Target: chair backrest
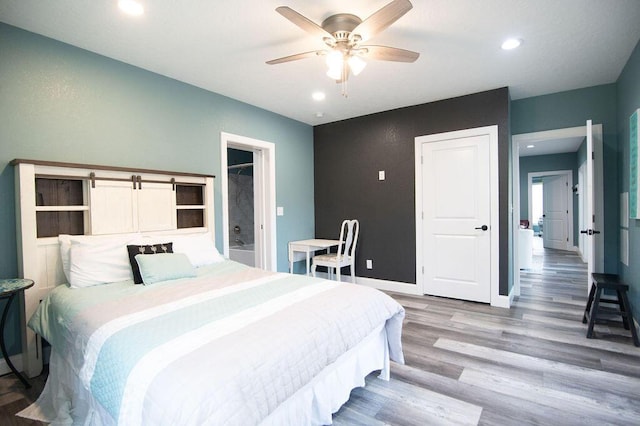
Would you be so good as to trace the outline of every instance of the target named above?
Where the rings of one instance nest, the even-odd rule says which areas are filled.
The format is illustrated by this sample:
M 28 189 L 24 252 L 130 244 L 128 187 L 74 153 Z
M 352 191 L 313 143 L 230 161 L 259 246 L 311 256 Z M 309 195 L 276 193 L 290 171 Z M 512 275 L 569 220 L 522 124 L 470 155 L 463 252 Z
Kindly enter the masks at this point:
M 358 220 L 354 219 L 352 220 L 345 220 L 342 222 L 340 236 L 341 246 L 338 252 L 338 262 L 344 256 L 349 256 L 354 258 L 359 232 L 359 224 Z

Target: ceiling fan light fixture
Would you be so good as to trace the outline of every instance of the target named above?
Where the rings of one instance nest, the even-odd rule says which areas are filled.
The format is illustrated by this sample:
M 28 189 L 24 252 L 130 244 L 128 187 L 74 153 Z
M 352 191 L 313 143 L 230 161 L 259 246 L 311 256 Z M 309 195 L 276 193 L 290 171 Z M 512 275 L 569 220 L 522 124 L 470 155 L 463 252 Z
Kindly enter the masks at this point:
M 337 81 L 342 79 L 342 66 L 332 66 L 331 68 L 330 66 L 326 74 L 330 78 Z
M 348 61 L 349 67 L 351 71 L 354 75 L 355 76 L 359 75 L 366 66 L 368 64 L 358 56 L 351 56 Z
M 341 69 L 343 65 L 344 58 L 343 57 L 343 53 L 337 50 L 332 50 L 327 54 L 326 61 L 327 66 L 331 69 L 336 68 Z
M 414 62 L 419 58 L 419 53 L 388 46 L 363 46 L 359 43 L 365 41 L 387 28 L 407 13 L 413 6 L 409 0 L 391 0 L 389 3 L 364 20 L 355 15 L 347 13 L 339 13 L 329 16 L 319 25 L 303 15 L 287 6 L 276 7 L 277 12 L 304 31 L 323 41 L 328 49 L 300 53 L 271 60 L 265 63 L 272 65 L 318 56 L 326 56 L 327 75 L 342 87 L 342 96 L 347 97 L 347 82 L 350 74 L 357 75 L 361 73 L 367 64 L 362 58 L 369 60 L 377 60 L 403 62 Z

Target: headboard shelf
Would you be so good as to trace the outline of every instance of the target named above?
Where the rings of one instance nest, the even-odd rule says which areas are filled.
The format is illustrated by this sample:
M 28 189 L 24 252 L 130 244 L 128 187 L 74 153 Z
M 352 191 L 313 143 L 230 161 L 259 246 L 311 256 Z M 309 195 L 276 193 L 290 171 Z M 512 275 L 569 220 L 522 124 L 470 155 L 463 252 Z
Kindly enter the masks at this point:
M 23 345 L 23 365 L 26 374 L 31 378 L 41 373 L 43 363 L 40 339 L 25 325 L 49 290 L 67 281 L 62 269 L 58 239 L 58 234 L 91 235 L 124 234 L 135 232 L 153 234 L 168 234 L 196 232 L 208 232 L 214 240 L 213 175 L 156 170 L 19 159 L 10 162 L 15 168 L 17 240 L 18 244 L 18 268 L 20 277 L 34 279 L 35 285 L 24 292 L 24 304 L 21 312 Z
M 85 169 L 100 170 L 147 174 L 156 174 L 180 176 L 200 177 L 204 178 L 208 177 L 215 178 L 215 175 L 202 174 L 150 169 L 140 168 L 120 167 L 104 165 L 100 165 L 76 163 L 49 161 L 23 159 L 14 159 L 9 164 L 13 166 L 24 163 L 39 166 L 48 166 L 60 168 Z

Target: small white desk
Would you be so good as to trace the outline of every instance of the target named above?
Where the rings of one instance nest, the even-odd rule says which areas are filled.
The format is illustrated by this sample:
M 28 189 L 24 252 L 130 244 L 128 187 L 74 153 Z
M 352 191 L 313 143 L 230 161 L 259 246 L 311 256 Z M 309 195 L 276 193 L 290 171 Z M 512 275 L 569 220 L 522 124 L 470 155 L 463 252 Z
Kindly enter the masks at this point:
M 328 253 L 330 248 L 339 246 L 341 242 L 339 240 L 317 239 L 309 239 L 307 240 L 291 241 L 288 245 L 289 272 L 293 273 L 293 262 L 306 259 L 306 267 L 307 275 L 310 275 L 310 258 L 312 253 L 318 250 L 322 250 L 326 249 Z

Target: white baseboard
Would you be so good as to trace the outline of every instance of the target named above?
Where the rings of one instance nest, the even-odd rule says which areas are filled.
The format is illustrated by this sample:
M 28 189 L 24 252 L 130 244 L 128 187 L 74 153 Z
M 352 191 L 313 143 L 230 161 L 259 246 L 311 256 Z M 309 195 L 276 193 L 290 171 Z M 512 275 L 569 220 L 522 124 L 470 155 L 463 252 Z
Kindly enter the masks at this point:
M 385 280 L 376 279 L 363 277 L 356 277 L 356 283 L 362 285 L 372 287 L 380 290 L 391 291 L 405 294 L 414 295 L 422 295 L 418 288 L 417 284 L 412 284 L 400 282 Z
M 417 285 L 406 283 L 393 281 L 376 279 L 356 276 L 355 280 L 357 284 L 375 288 L 379 290 L 390 291 L 412 295 L 421 295 Z M 315 276 L 326 279 L 330 279 L 326 272 L 317 272 Z M 352 282 L 350 275 L 341 275 L 342 281 L 348 282 Z
M 23 371 L 22 354 L 17 354 L 10 357 L 11 362 L 18 371 Z M 3 357 L 0 360 L 0 375 L 9 374 L 11 370 Z
M 415 295 L 419 296 L 423 295 L 416 284 L 412 284 L 387 280 L 383 280 L 356 276 L 356 284 L 363 285 L 385 291 L 391 291 L 411 295 Z M 515 297 L 513 286 L 509 296 L 499 295 L 497 300 L 491 300 L 491 306 L 509 309 Z M 344 282 L 351 282 L 351 275 L 342 275 L 341 277 Z M 328 279 L 328 274 L 323 272 L 319 272 L 315 275 L 322 278 Z

